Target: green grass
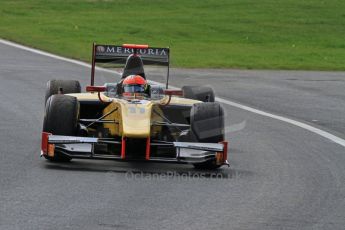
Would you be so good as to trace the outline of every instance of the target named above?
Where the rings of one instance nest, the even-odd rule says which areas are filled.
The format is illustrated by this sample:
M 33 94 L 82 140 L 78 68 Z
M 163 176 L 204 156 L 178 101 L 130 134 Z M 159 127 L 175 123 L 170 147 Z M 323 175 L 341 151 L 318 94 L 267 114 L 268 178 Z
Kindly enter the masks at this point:
M 52 0 L 0 0 L 0 37 L 69 57 L 89 61 L 91 56 L 91 42 L 116 44 L 129 43 L 147 43 L 153 46 L 170 46 L 172 50 L 172 65 L 182 67 L 242 68 L 279 69 L 300 69 L 345 70 L 345 0 L 188 0 L 70 0 L 66 1 Z

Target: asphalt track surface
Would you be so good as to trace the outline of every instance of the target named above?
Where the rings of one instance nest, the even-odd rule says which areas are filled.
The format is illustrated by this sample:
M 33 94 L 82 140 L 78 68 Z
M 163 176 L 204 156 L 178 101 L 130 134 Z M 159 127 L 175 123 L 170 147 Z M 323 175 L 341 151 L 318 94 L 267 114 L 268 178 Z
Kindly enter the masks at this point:
M 323 137 L 296 126 L 230 106 L 224 105 L 226 113 L 227 138 L 230 142 L 229 153 L 230 168 L 225 167 L 217 171 L 216 177 L 209 172 L 197 171 L 188 165 L 148 164 L 76 160 L 70 163 L 58 164 L 50 163 L 40 157 L 40 136 L 42 125 L 45 85 L 48 79 L 79 79 L 84 87 L 89 81 L 90 69 L 84 67 L 35 54 L 12 47 L 0 43 L 0 229 L 196 229 L 345 229 L 345 148 Z M 211 85 L 220 97 L 304 122 L 341 137 L 345 135 L 345 74 L 340 72 L 259 71 L 220 70 L 172 70 L 171 83 L 176 86 L 191 85 Z M 118 80 L 115 75 L 96 79 L 100 83 Z

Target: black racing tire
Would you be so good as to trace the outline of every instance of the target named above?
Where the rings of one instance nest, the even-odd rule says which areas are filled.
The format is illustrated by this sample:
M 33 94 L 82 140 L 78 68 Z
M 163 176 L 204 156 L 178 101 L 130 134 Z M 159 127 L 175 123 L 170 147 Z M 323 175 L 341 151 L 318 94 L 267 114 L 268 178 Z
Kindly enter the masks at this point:
M 79 82 L 80 81 L 72 80 L 55 80 L 55 79 L 47 82 L 47 86 L 45 96 L 45 102 L 47 101 L 50 96 L 54 95 L 59 93 L 59 89 L 62 88 L 62 92 L 63 94 L 76 93 L 81 93 L 81 86 Z
M 194 104 L 191 110 L 190 123 L 190 130 L 193 135 L 198 142 L 209 143 L 218 143 L 224 140 L 224 113 L 223 109 L 219 103 L 213 102 L 207 102 L 205 103 L 200 103 Z M 220 165 L 217 165 L 215 159 L 210 160 L 210 161 L 203 163 L 194 164 L 194 167 L 198 169 L 215 169 L 220 167 Z
M 195 136 L 198 142 L 211 143 L 217 143 L 224 140 L 224 113 L 223 109 L 219 103 L 215 102 L 206 102 L 204 103 L 198 103 L 193 105 L 191 109 L 190 120 L 191 130 Z
M 75 136 L 78 130 L 79 108 L 79 103 L 75 97 L 65 95 L 61 95 L 53 95 L 49 97 L 46 103 L 45 113 L 43 125 L 43 132 L 48 132 L 57 135 Z M 66 162 L 72 159 L 56 152 L 54 157 L 45 157 L 51 161 Z
M 197 100 L 204 102 L 214 102 L 215 100 L 215 96 L 214 92 L 212 88 L 207 86 L 183 86 L 182 89 L 185 98 L 187 98 Z

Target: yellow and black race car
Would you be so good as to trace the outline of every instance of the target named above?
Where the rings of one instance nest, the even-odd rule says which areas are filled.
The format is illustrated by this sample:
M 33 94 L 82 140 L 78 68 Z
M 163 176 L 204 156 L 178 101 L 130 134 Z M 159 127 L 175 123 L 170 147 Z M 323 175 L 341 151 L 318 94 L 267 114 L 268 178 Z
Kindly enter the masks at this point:
M 220 104 L 214 101 L 214 92 L 210 87 L 184 86 L 182 90 L 170 89 L 168 85 L 169 73 L 169 48 L 152 48 L 146 45 L 125 44 L 121 46 L 93 44 L 91 76 L 91 84 L 86 87 L 86 93 L 81 93 L 80 82 L 72 80 L 50 80 L 47 84 L 44 122 L 42 136 L 41 155 L 52 161 L 69 161 L 74 158 L 85 159 L 107 159 L 123 161 L 148 161 L 193 164 L 196 168 L 207 169 L 214 169 L 227 164 L 227 143 L 224 139 L 224 116 L 223 109 Z M 100 71 L 115 71 L 104 68 L 115 68 L 119 64 L 123 66 L 122 79 L 117 83 L 107 83 L 101 86 L 94 86 L 95 74 Z M 143 70 L 157 66 L 166 66 L 166 85 L 161 85 L 148 80 L 149 74 Z

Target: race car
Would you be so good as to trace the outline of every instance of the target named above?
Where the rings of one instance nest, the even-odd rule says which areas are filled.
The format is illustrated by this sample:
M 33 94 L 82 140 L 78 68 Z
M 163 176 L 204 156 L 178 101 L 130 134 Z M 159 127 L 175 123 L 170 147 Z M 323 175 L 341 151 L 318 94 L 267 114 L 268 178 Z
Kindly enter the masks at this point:
M 91 82 L 86 88 L 86 92 L 82 93 L 80 83 L 75 80 L 50 80 L 47 84 L 41 148 L 41 155 L 50 161 L 65 162 L 75 158 L 80 159 L 100 159 L 124 161 L 134 161 L 190 164 L 199 169 L 216 169 L 223 165 L 229 165 L 227 158 L 228 142 L 224 140 L 224 114 L 222 106 L 216 102 L 212 88 L 204 86 L 185 86 L 181 89 L 169 88 L 169 76 L 170 48 L 154 48 L 147 45 L 128 44 L 120 45 L 105 45 L 93 44 L 92 49 Z M 95 75 L 103 71 L 109 73 L 114 73 L 120 74 L 120 80 L 95 86 Z M 160 84 L 148 80 L 150 75 L 148 70 L 156 70 L 155 66 L 165 67 L 164 74 L 166 78 L 166 84 Z M 124 69 L 119 73 L 119 65 Z

